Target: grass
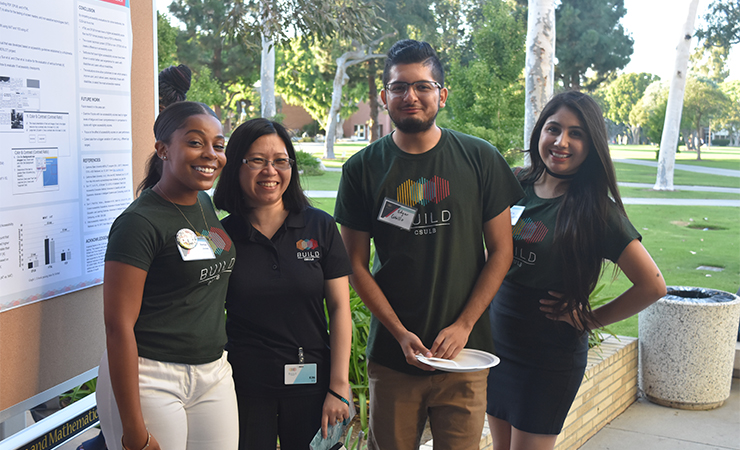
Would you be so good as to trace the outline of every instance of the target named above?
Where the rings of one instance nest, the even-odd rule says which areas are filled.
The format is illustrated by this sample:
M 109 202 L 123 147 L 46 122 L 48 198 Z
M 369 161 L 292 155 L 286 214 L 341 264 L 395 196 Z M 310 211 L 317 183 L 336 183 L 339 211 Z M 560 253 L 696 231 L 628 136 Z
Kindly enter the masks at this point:
M 740 286 L 740 208 L 703 206 L 665 206 L 627 205 L 626 209 L 633 224 L 643 236 L 643 243 L 661 269 L 668 285 L 696 286 L 732 292 L 736 292 Z M 734 199 L 740 198 L 737 194 L 688 191 L 665 192 L 648 189 L 621 187 L 620 192 L 623 197 Z M 740 188 L 740 178 L 704 174 L 675 170 L 674 181 L 675 185 L 688 185 L 730 187 Z M 690 163 L 710 167 L 740 169 L 740 148 L 721 147 L 702 152 L 704 161 Z M 619 182 L 655 183 L 655 168 L 615 162 Z M 302 177 L 302 186 L 308 190 L 336 190 L 340 176 L 340 172 L 327 172 L 319 177 Z M 655 147 L 645 146 L 618 146 L 612 149 L 613 158 L 654 159 Z M 601 279 L 608 282 L 602 294 L 616 297 L 631 286 L 629 281 L 621 272 L 613 282 L 613 269 L 607 266 Z M 638 332 L 637 315 L 609 326 L 609 330 L 615 334 L 636 337 Z M 333 214 L 335 202 L 334 198 L 315 198 L 311 200 L 314 206 Z M 695 153 L 682 152 L 677 155 L 677 163 L 688 163 L 687 156 L 695 157 Z M 720 273 L 696 269 L 701 265 L 724 268 Z M 346 152 L 360 150 L 364 144 L 349 144 Z M 323 146 L 316 150 L 323 153 Z
M 620 186 L 619 189 L 622 198 L 652 198 L 685 199 L 731 199 L 735 200 L 740 199 L 739 194 L 715 192 L 685 191 L 655 191 L 651 189 L 639 188 Z
M 679 170 L 674 170 L 674 185 L 693 185 L 740 188 L 740 178 L 714 175 L 710 175 Z M 625 163 L 614 163 L 617 174 L 617 181 L 622 182 L 645 183 L 654 185 L 656 180 L 656 168 Z
M 643 244 L 652 256 L 662 273 L 668 285 L 696 286 L 736 293 L 740 283 L 740 209 L 728 207 L 695 207 L 627 205 L 626 209 L 632 223 L 643 236 Z M 633 316 L 621 322 L 608 326 L 609 330 L 617 335 L 637 336 L 637 317 Z M 629 288 L 630 282 L 621 272 L 616 279 L 604 289 L 604 294 L 614 297 Z M 706 270 L 698 270 L 699 265 L 724 268 L 723 272 L 714 272 Z M 611 280 L 614 271 L 608 266 L 601 280 Z
M 326 171 L 320 176 L 301 176 L 301 185 L 304 190 L 323 190 L 336 191 L 338 187 L 341 174 L 341 172 L 334 172 Z
M 696 161 L 697 155 L 695 151 L 687 151 L 685 146 L 680 146 L 679 150 L 676 154 L 676 163 L 740 170 L 740 148 L 736 147 L 713 147 L 707 150 L 704 146 L 701 152 L 702 161 Z M 657 157 L 658 147 L 647 145 L 634 146 L 630 145 L 611 145 L 610 152 L 613 159 L 635 159 L 657 161 Z

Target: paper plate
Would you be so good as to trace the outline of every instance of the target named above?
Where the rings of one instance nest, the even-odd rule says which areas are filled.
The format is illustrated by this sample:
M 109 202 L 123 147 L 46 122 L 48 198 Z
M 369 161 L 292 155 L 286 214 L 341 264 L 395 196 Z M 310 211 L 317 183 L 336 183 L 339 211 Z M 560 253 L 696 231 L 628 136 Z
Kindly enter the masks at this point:
M 455 358 L 451 360 L 436 358 L 428 358 L 421 355 L 416 355 L 417 360 L 436 369 L 449 372 L 473 372 L 483 370 L 497 365 L 501 361 L 498 357 L 490 353 L 479 350 L 465 348 Z

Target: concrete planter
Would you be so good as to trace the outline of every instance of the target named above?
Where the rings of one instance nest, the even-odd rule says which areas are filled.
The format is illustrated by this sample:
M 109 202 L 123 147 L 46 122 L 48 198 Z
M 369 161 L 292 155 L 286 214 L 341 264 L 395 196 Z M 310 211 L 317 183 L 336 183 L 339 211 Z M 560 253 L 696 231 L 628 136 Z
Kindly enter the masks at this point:
M 639 375 L 640 388 L 649 400 L 660 405 L 682 409 L 701 410 L 713 409 L 722 406 L 730 395 L 733 367 L 734 351 L 740 316 L 740 297 L 728 292 L 689 287 L 669 286 L 667 295 L 639 314 Z

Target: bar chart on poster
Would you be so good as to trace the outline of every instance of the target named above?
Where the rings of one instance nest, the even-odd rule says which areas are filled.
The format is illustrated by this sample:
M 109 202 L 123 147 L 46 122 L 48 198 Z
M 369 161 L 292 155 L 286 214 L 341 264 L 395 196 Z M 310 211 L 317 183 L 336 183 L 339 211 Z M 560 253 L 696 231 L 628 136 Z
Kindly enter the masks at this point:
M 0 312 L 102 283 L 104 251 L 111 222 L 132 201 L 131 70 L 132 39 L 129 0 L 1 0 L 0 5 L 0 194 Z

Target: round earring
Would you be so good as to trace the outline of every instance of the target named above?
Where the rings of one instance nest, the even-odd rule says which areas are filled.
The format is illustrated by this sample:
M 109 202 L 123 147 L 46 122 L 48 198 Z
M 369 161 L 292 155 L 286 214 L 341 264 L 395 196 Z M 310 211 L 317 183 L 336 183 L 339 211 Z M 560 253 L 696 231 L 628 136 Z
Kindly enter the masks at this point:
M 161 159 L 166 161 L 167 160 L 167 156 L 165 155 L 164 155 L 160 157 Z

